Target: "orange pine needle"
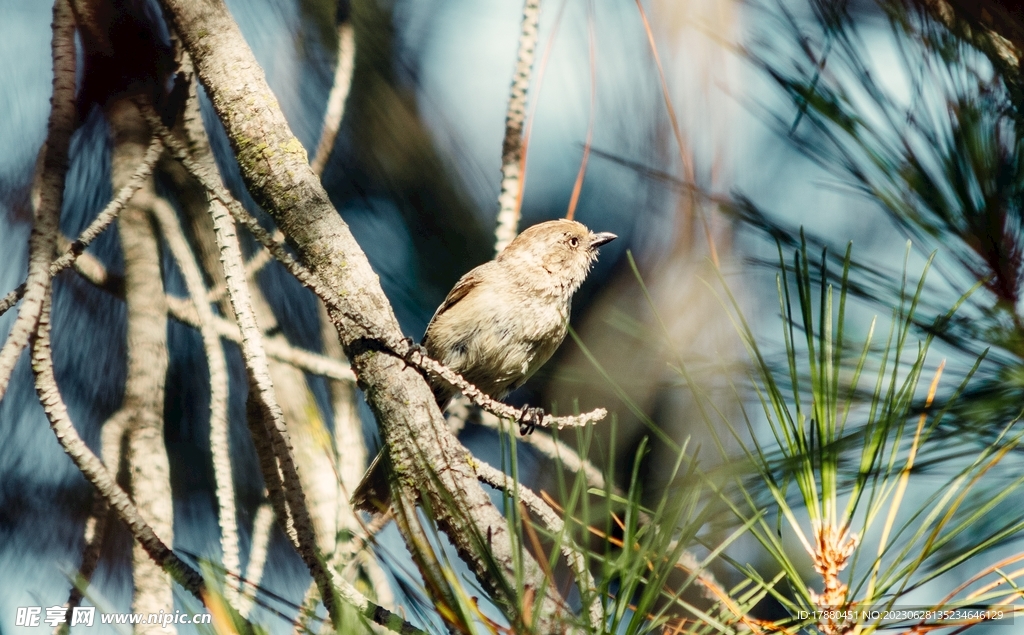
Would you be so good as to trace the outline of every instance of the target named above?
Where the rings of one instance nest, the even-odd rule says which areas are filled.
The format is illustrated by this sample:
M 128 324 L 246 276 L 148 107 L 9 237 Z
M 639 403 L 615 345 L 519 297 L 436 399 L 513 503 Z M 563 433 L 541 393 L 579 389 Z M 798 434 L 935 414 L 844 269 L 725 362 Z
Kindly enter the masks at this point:
M 593 11 L 594 9 L 593 0 L 590 0 L 587 5 L 588 27 L 588 45 L 590 76 L 590 109 L 588 117 L 588 126 L 583 155 L 579 171 L 574 186 L 567 211 L 566 218 L 572 221 L 581 191 L 591 149 L 595 123 L 596 95 L 596 37 Z
M 683 138 L 669 91 L 667 82 L 652 30 L 640 0 L 635 0 L 647 37 L 648 41 L 659 75 L 663 97 L 676 141 L 686 180 L 690 186 L 690 194 L 694 209 L 700 218 L 705 234 L 709 249 L 711 260 L 716 267 L 720 266 L 719 260 L 708 220 L 696 202 L 694 193 L 695 175 L 692 159 L 687 153 L 688 147 Z
M 568 0 L 563 0 L 545 47 L 538 70 L 536 84 L 533 97 L 530 101 L 530 107 L 523 136 L 520 160 L 520 187 L 516 205 L 516 213 L 518 217 L 521 213 L 522 203 L 526 185 L 528 148 L 540 93 L 555 38 L 557 34 Z

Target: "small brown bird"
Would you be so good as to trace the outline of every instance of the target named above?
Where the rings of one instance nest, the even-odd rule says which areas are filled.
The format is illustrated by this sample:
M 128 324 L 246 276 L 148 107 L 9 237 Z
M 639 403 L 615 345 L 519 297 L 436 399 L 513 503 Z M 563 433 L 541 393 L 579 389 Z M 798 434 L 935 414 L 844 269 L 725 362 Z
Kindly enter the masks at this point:
M 578 222 L 560 219 L 531 226 L 520 234 L 493 260 L 475 268 L 460 279 L 434 314 L 421 343 L 429 356 L 454 370 L 494 399 L 501 399 L 524 383 L 551 357 L 566 335 L 572 297 L 584 281 L 597 257 L 598 248 L 616 238 L 612 233 L 594 233 Z M 370 509 L 370 500 L 386 506 L 390 494 L 379 454 L 351 498 L 355 507 Z M 430 379 L 438 407 L 443 411 L 457 390 L 440 379 Z M 534 426 L 524 420 L 520 433 L 528 434 Z

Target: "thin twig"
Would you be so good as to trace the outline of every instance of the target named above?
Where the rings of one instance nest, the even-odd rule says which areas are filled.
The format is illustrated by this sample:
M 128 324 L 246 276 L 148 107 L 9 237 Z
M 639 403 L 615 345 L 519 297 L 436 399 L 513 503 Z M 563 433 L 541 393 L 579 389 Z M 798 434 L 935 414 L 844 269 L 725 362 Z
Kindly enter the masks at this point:
M 364 549 L 373 543 L 378 533 L 393 520 L 393 516 L 389 507 L 388 510 L 382 513 L 373 515 L 371 521 L 363 526 L 363 535 L 355 535 L 354 539 L 357 543 L 360 550 Z
M 580 456 L 578 452 L 567 444 L 547 434 L 540 432 L 521 437 L 516 442 L 528 444 L 542 454 L 558 462 L 559 466 L 572 472 L 582 473 L 588 485 L 594 488 L 602 490 L 606 489 L 606 481 L 601 471 L 588 460 Z M 490 413 L 484 413 L 479 419 L 480 425 L 500 432 L 504 429 L 498 417 Z
M 427 633 L 408 622 L 398 615 L 371 601 L 350 583 L 342 578 L 337 572 L 332 570 L 333 578 L 339 592 L 339 596 L 357 609 L 365 617 L 369 620 L 394 632 L 404 635 L 427 635 Z
M 588 53 L 590 76 L 590 97 L 588 119 L 588 124 L 582 160 L 573 189 L 565 218 L 573 219 L 581 191 L 591 150 L 596 117 L 596 83 L 597 79 L 596 70 L 597 66 L 596 57 L 596 39 L 593 0 L 588 0 L 587 5 L 588 40 Z
M 10 334 L 0 353 L 0 400 L 4 395 L 13 367 L 25 346 L 44 326 L 42 320 L 47 318 L 52 276 L 49 265 L 56 251 L 59 234 L 59 223 L 70 141 L 74 125 L 74 95 L 76 62 L 74 18 L 68 0 L 57 0 L 54 5 L 52 26 L 53 96 L 46 141 L 37 164 L 38 173 L 32 199 L 36 214 L 36 221 L 31 234 L 29 270 L 26 283 L 0 301 L 0 316 L 24 295 L 29 295 L 21 309 Z M 106 506 L 94 501 L 92 523 L 87 522 L 84 550 L 78 578 L 70 590 L 66 616 L 82 601 L 81 583 L 87 584 L 99 560 L 99 549 L 93 538 L 103 539 Z
M 319 142 L 311 167 L 316 175 L 321 176 L 332 151 L 344 115 L 347 97 L 350 91 L 355 59 L 355 43 L 354 30 L 350 20 L 338 25 L 338 45 L 336 66 L 333 84 L 329 95 Z
M 268 249 L 262 248 L 257 251 L 245 264 L 245 275 L 248 280 L 252 280 L 262 269 L 265 265 L 274 260 L 273 256 Z M 208 291 L 207 296 L 208 303 L 218 303 L 227 295 L 227 290 L 226 285 L 222 284 Z M 276 242 L 284 243 L 285 239 L 284 235 L 276 228 L 271 238 Z
M 55 255 L 66 173 L 68 168 L 68 154 L 76 117 L 75 104 L 76 53 L 74 40 L 75 26 L 73 15 L 67 0 L 57 0 L 54 5 L 52 29 L 53 93 L 41 168 L 38 178 L 39 203 L 35 210 L 35 220 L 29 241 L 29 262 L 23 302 L 16 319 L 0 351 L 0 401 L 4 397 L 15 366 L 37 325 L 44 299 L 49 293 L 51 278 L 49 268 Z
M 336 628 L 340 626 L 340 613 L 327 568 L 317 545 L 314 528 L 301 486 L 288 433 L 274 391 L 261 332 L 257 324 L 244 274 L 241 252 L 233 223 L 226 207 L 219 200 L 213 199 L 210 206 L 217 242 L 221 252 L 230 300 L 242 335 L 242 354 L 249 375 L 250 401 L 255 407 L 248 410 L 259 418 L 258 424 L 250 415 L 249 421 L 254 437 L 268 435 L 277 468 L 261 457 L 268 489 L 275 501 L 274 473 L 279 467 L 283 497 L 287 502 L 287 512 L 282 505 L 275 505 L 279 518 L 291 517 L 295 532 L 296 548 L 320 588 L 323 601 Z
M 340 627 L 340 616 L 336 593 L 318 546 L 310 512 L 306 503 L 294 458 L 294 452 L 274 390 L 261 331 L 258 327 L 246 279 L 239 241 L 228 208 L 236 207 L 235 219 L 245 223 L 246 218 L 251 221 L 250 231 L 278 256 L 301 281 L 303 273 L 311 285 L 323 286 L 276 243 L 225 189 L 202 130 L 193 131 L 190 141 L 201 158 L 198 162 L 164 125 L 152 107 L 139 98 L 137 103 L 147 122 L 162 140 L 165 146 L 210 193 L 210 212 L 228 291 L 228 296 L 242 335 L 241 349 L 248 376 L 250 393 L 247 402 L 247 418 L 257 449 L 270 449 L 272 456 L 261 452 L 260 464 L 276 513 L 284 524 L 293 544 L 320 588 L 324 603 L 335 627 Z
M 79 436 L 69 416 L 54 376 L 50 334 L 49 298 L 46 298 L 33 344 L 32 365 L 36 378 L 35 383 L 40 402 L 59 443 L 84 476 L 100 493 L 150 557 L 180 585 L 203 602 L 205 584 L 200 574 L 176 555 L 156 534 L 150 526 L 142 517 L 134 504 L 100 460 Z
M 379 604 L 392 605 L 396 602 L 388 578 L 375 553 L 369 550 L 365 550 L 358 553 L 355 560 L 360 564 L 373 591 L 374 596 Z
M 265 502 L 258 507 L 253 524 L 250 545 L 249 557 L 243 578 L 240 582 L 239 613 L 246 619 L 254 606 L 255 595 L 262 578 L 268 553 L 268 549 L 274 517 L 273 509 L 270 504 Z
M 538 32 L 540 0 L 525 0 L 517 58 L 506 114 L 505 132 L 502 149 L 502 176 L 495 239 L 495 253 L 500 253 L 516 236 L 519 222 L 521 185 L 520 167 L 523 147 L 523 126 L 525 118 L 527 95 L 531 77 Z
M 98 492 L 94 492 L 93 508 L 84 530 L 84 545 L 82 559 L 75 579 L 70 590 L 67 605 L 66 621 L 54 629 L 54 635 L 67 635 L 70 628 L 70 616 L 81 603 L 84 598 L 84 589 L 88 586 L 99 563 L 103 543 L 109 526 L 110 510 L 104 497 Z M 101 457 L 108 470 L 116 474 L 120 466 L 122 441 L 127 426 L 129 412 L 122 408 L 117 411 L 104 422 L 101 428 Z
M 208 192 L 212 198 L 225 206 L 235 221 L 243 224 L 262 245 L 300 282 L 312 291 L 330 307 L 364 328 L 387 346 L 393 349 L 397 343 L 390 343 L 375 325 L 366 323 L 361 316 L 346 310 L 346 306 L 332 289 L 325 284 L 303 264 L 293 257 L 282 240 L 275 239 L 280 233 L 270 234 L 223 185 L 217 175 L 211 172 L 216 166 L 205 167 L 190 156 L 188 151 L 161 122 L 159 117 L 154 111 L 143 104 L 143 112 L 148 122 L 157 132 L 167 149 Z
M 282 338 L 272 337 L 264 341 L 267 353 L 273 358 L 315 375 L 322 376 L 339 381 L 354 382 L 356 377 L 350 367 L 335 360 L 292 345 Z M 123 298 L 123 279 L 116 275 L 109 273 L 104 264 L 89 253 L 83 253 L 74 263 L 76 271 L 92 284 Z M 166 300 L 170 316 L 182 323 L 198 330 L 201 325 L 194 305 L 190 300 L 167 294 Z M 223 317 L 214 316 L 213 323 L 220 337 L 241 344 L 242 337 L 237 324 Z
M 312 352 L 291 345 L 283 338 L 274 336 L 264 339 L 264 346 L 267 354 L 279 361 L 289 364 L 312 374 L 339 381 L 354 382 L 355 376 L 350 367 L 345 364 Z M 223 318 L 217 317 L 214 324 L 220 336 L 235 342 L 241 343 L 242 338 L 237 325 Z M 176 318 L 184 318 L 176 307 L 171 307 L 171 313 Z
M 75 263 L 92 241 L 110 226 L 130 198 L 140 189 L 152 172 L 154 166 L 162 151 L 162 144 L 159 139 L 154 138 L 143 160 L 136 171 L 110 202 L 80 235 L 64 249 L 64 253 L 52 261 L 49 268 L 51 278 Z M 0 316 L 17 303 L 24 296 L 27 285 L 27 281 L 0 299 Z
M 230 574 L 239 574 L 240 564 L 237 518 L 229 437 L 228 401 L 229 387 L 227 364 L 219 334 L 214 324 L 214 315 L 206 298 L 206 290 L 201 271 L 187 242 L 176 213 L 164 198 L 156 198 L 152 210 L 184 279 L 198 317 L 198 326 L 203 342 L 209 370 L 210 396 L 210 446 L 218 507 L 218 522 L 221 533 L 222 566 Z M 224 589 L 225 599 L 233 606 L 237 605 L 237 587 L 227 584 Z
M 153 109 L 140 104 L 147 121 L 155 130 L 167 149 L 208 192 L 214 200 L 225 206 L 235 220 L 246 226 L 257 240 L 301 282 L 330 304 L 339 305 L 334 293 L 323 285 L 304 265 L 296 260 L 288 251 L 283 241 L 275 240 L 275 235 L 267 231 L 221 183 L 218 175 L 212 172 L 215 166 L 205 166 L 193 159 L 188 150 L 162 123 Z
M 416 348 L 409 348 L 404 357 L 412 364 L 444 380 L 459 390 L 474 403 L 486 410 L 504 419 L 518 420 L 523 412 L 491 398 L 475 386 L 447 367 L 425 355 Z M 608 416 L 605 408 L 598 408 L 590 412 L 575 416 L 554 416 L 545 414 L 536 425 L 543 427 L 553 427 L 559 429 L 566 427 L 581 427 L 595 423 Z
M 561 22 L 568 4 L 568 0 L 563 0 L 554 20 L 549 36 L 547 40 L 537 73 L 537 78 L 534 90 L 534 95 L 525 124 L 525 129 L 523 134 L 521 156 L 519 166 L 520 181 L 519 188 L 519 197 L 516 204 L 517 210 L 521 208 L 523 195 L 528 175 L 527 167 L 532 130 L 535 122 L 539 99 L 545 76 L 556 37 L 559 32 Z
M 292 635 L 304 635 L 315 631 L 309 627 L 309 621 L 316 616 L 316 609 L 319 602 L 315 580 L 307 588 L 302 600 L 299 604 L 299 609 L 294 619 L 292 626 Z

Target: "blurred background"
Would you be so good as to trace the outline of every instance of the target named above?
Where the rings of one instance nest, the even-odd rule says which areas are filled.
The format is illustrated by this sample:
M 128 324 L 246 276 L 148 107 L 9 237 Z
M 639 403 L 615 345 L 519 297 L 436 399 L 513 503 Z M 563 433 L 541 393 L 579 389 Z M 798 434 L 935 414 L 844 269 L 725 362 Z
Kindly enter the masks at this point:
M 945 357 L 949 396 L 986 347 L 991 351 L 939 430 L 948 443 L 921 463 L 920 496 L 929 493 L 928 477 L 959 469 L 954 448 L 985 443 L 1020 411 L 1022 332 L 1018 318 L 1024 179 L 1013 67 L 992 42 L 1013 48 L 1016 35 L 993 32 L 986 17 L 949 4 L 950 24 L 898 4 L 656 0 L 638 5 L 630 1 L 541 0 L 540 26 L 527 109 L 528 141 L 520 228 L 566 215 L 585 153 L 589 154 L 574 217 L 595 231 L 616 232 L 573 305 L 573 337 L 510 402 L 567 411 L 607 407 L 615 420 L 598 425 L 589 458 L 625 476 L 652 426 L 696 455 L 709 472 L 724 467 L 692 395 L 699 390 L 725 419 L 751 418 L 753 434 L 769 435 L 755 397 L 745 386 L 750 361 L 728 312 L 727 286 L 773 364 L 784 364 L 776 277 L 780 244 L 789 263 L 803 227 L 814 258 L 828 245 L 833 276 L 852 240 L 856 296 L 846 314 L 848 338 L 863 342 L 874 315 L 885 333 L 905 275 L 914 286 L 935 251 L 916 334 L 939 336 L 926 376 Z M 520 2 L 433 1 L 229 0 L 228 6 L 261 64 L 293 131 L 314 156 L 338 57 L 339 22 L 354 25 L 356 53 L 352 87 L 336 142 L 323 171 L 323 183 L 380 277 L 406 335 L 419 340 L 434 310 L 460 275 L 493 256 L 504 122 L 522 15 Z M 0 409 L 0 632 L 12 632 L 16 606 L 63 604 L 82 549 L 82 527 L 92 507 L 91 489 L 56 444 L 37 400 L 24 354 Z M 24 280 L 31 215 L 29 196 L 38 149 L 44 140 L 50 93 L 50 5 L 33 0 L 0 0 L 0 292 Z M 206 371 L 202 343 L 195 330 L 169 319 L 165 428 L 174 504 L 174 545 L 185 553 L 215 557 L 220 549 L 210 463 Z M 54 343 L 57 377 L 77 428 L 93 448 L 100 442 L 100 426 L 119 406 L 125 382 L 124 302 L 67 272 L 55 280 Z M 108 128 L 88 89 L 113 70 L 87 61 L 80 80 L 82 126 L 74 138 L 61 228 L 74 237 L 111 197 Z M 263 485 L 244 420 L 244 374 L 238 350 L 229 345 L 231 439 L 244 564 Z M 295 346 L 324 349 L 316 300 L 273 262 L 257 275 L 280 334 Z M 129 534 L 117 527 L 107 534 L 94 584 L 110 607 L 128 607 L 131 591 Z M 298 605 L 308 585 L 308 573 L 278 530 L 273 531 L 262 586 Z M 675 445 L 655 437 L 639 468 L 645 496 L 655 501 L 669 486 Z M 416 610 L 402 592 L 416 583 L 397 532 L 385 527 L 378 544 L 400 605 Z M 204 117 L 225 182 L 251 208 L 224 134 L 203 96 Z M 520 471 L 528 485 L 551 491 L 556 479 L 549 459 L 520 444 Z M 500 437 L 494 430 L 468 425 L 459 438 L 480 457 L 498 464 Z M 304 375 L 314 420 L 333 430 L 328 384 L 322 378 Z M 117 8 L 165 39 L 156 3 L 116 0 Z M 113 272 L 124 266 L 114 227 L 89 249 Z M 753 541 L 741 539 L 730 548 L 734 559 L 771 568 Z M 979 281 L 982 285 L 941 333 L 931 324 Z M 357 399 L 370 455 L 377 446 L 373 416 Z M 985 558 L 1013 553 L 1017 534 L 1007 529 Z M 167 291 L 184 294 L 182 279 L 165 256 Z M 257 607 L 255 614 L 278 633 L 291 626 Z M 988 531 L 1013 525 L 1006 512 L 995 510 Z M 171 189 L 174 175 L 158 172 L 157 188 Z M 8 332 L 14 311 L 0 317 L 0 333 Z M 729 530 L 724 520 L 707 531 Z

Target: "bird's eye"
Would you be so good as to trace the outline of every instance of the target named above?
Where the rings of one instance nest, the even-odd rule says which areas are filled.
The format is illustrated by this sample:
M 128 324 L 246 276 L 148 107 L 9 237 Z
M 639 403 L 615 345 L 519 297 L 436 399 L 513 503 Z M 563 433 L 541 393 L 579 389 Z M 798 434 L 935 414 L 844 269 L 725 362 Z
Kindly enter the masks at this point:
M 580 240 L 576 237 L 571 237 L 569 240 L 569 244 L 573 247 L 577 247 Z

